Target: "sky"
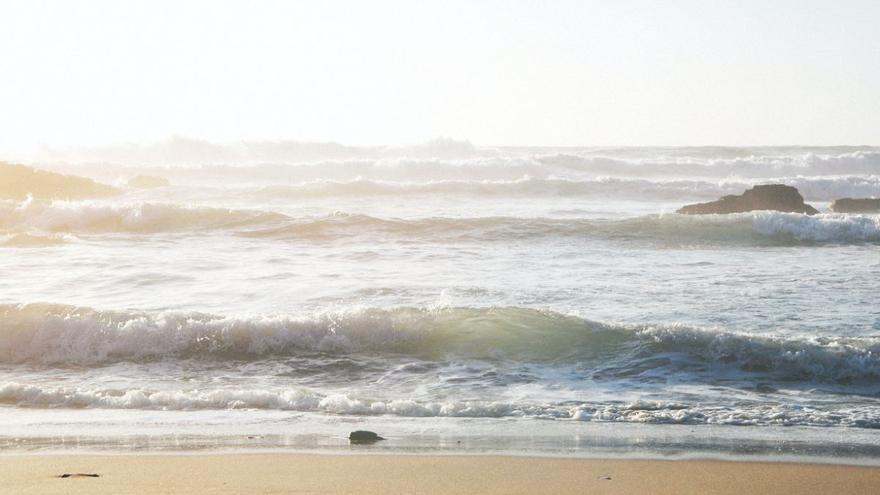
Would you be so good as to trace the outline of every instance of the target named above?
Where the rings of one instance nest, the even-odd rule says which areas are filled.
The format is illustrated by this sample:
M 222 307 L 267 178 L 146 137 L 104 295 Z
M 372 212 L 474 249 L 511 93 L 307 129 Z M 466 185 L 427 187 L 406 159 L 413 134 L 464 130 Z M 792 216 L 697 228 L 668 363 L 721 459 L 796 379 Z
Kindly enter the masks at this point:
M 333 141 L 356 145 L 416 143 L 443 136 L 470 141 L 477 145 L 801 145 L 880 144 L 880 1 L 664 1 L 341 1 L 35 1 L 0 0 L 0 153 L 16 154 L 38 147 L 157 141 L 176 135 L 216 141 L 267 140 Z

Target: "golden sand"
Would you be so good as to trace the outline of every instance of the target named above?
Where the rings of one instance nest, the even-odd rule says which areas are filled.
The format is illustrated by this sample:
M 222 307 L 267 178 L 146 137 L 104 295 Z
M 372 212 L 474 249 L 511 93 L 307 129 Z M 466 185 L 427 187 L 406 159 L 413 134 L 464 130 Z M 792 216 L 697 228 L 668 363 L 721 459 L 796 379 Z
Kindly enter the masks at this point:
M 0 494 L 144 494 L 438 494 L 729 494 L 880 494 L 880 468 L 807 464 L 707 461 L 615 460 L 474 456 L 249 454 L 210 455 L 13 455 L 0 457 Z M 99 477 L 58 477 L 66 473 L 98 474 Z

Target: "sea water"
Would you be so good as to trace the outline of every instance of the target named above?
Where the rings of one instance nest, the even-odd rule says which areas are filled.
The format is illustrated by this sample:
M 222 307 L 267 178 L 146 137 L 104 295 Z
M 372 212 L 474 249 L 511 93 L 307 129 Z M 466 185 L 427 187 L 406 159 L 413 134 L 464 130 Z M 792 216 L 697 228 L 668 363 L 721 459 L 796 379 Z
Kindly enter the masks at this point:
M 869 148 L 469 148 L 461 152 L 411 155 L 386 150 L 341 158 L 197 163 L 171 160 L 162 164 L 37 163 L 44 168 L 87 176 L 121 187 L 120 195 L 95 201 L 0 201 L 0 449 L 149 449 L 347 448 L 347 431 L 372 428 L 390 439 L 372 449 L 598 455 L 734 455 L 855 457 L 872 462 L 880 456 L 880 215 L 833 214 L 827 207 L 835 198 L 880 196 L 880 149 Z M 727 215 L 683 216 L 674 211 L 686 203 L 706 201 L 765 183 L 789 183 L 823 213 L 814 216 L 766 211 Z M 125 180 L 143 174 L 168 178 L 170 186 L 147 189 L 126 188 Z

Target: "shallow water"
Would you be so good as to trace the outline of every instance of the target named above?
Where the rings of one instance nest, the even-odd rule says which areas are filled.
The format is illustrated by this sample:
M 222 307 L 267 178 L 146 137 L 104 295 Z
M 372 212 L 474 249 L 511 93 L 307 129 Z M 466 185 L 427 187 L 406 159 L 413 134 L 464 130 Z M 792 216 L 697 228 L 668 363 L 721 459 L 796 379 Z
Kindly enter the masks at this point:
M 755 213 L 698 217 L 673 214 L 680 205 L 738 192 L 757 183 L 780 182 L 797 186 L 808 201 L 823 210 L 837 197 L 880 195 L 880 151 L 868 148 L 529 149 L 478 149 L 454 159 L 381 156 L 306 163 L 149 166 L 42 164 L 49 168 L 120 184 L 138 173 L 167 177 L 173 185 L 91 201 L 0 202 L 0 413 L 16 426 L 0 442 L 0 449 L 55 448 L 72 431 L 77 445 L 182 443 L 195 447 L 211 440 L 239 449 L 240 436 L 260 435 L 264 445 L 327 446 L 350 425 L 372 426 L 444 445 L 474 435 L 514 450 L 574 453 L 606 444 L 622 452 L 639 450 L 635 438 L 650 438 L 651 451 L 687 452 L 696 434 L 698 450 L 736 454 L 735 438 L 750 438 L 758 453 L 771 454 L 782 439 L 808 446 L 785 451 L 792 455 L 856 455 L 873 459 L 880 429 L 880 215 Z M 525 432 L 541 441 L 521 441 Z

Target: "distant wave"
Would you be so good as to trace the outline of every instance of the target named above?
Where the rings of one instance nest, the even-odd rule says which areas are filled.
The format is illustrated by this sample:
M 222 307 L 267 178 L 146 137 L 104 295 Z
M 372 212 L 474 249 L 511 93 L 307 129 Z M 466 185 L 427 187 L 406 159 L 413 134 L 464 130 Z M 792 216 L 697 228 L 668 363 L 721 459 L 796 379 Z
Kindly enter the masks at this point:
M 715 198 L 730 194 L 739 194 L 759 183 L 782 183 L 796 187 L 807 200 L 828 201 L 844 197 L 867 197 L 880 196 L 880 176 L 866 176 L 804 177 L 785 177 L 766 180 L 654 180 L 612 177 L 578 180 L 555 178 L 537 178 L 526 176 L 513 180 L 450 180 L 423 182 L 398 182 L 362 179 L 347 181 L 318 180 L 288 185 L 267 186 L 243 195 L 259 199 L 296 199 L 320 197 L 437 194 L 485 197 L 508 196 L 549 196 L 615 198 L 651 201 L 661 200 L 682 202 L 697 198 Z
M 111 204 L 71 202 L 28 202 L 20 203 L 0 203 L 0 233 L 33 235 L 37 232 L 83 234 L 122 233 L 144 234 L 170 232 L 225 232 L 240 236 L 280 240 L 329 241 L 340 239 L 368 238 L 385 241 L 404 238 L 409 242 L 481 241 L 485 242 L 560 237 L 661 243 L 671 245 L 787 245 L 808 243 L 880 243 L 880 215 L 823 214 L 810 217 L 802 215 L 777 212 L 756 212 L 739 214 L 695 216 L 668 214 L 616 219 L 491 217 L 436 217 L 408 219 L 375 217 L 361 214 L 336 213 L 322 216 L 292 217 L 272 212 L 183 206 L 171 204 Z
M 728 157 L 722 156 L 694 157 L 682 156 L 630 159 L 608 158 L 561 153 L 535 158 L 538 162 L 545 166 L 583 173 L 594 173 L 629 176 L 714 177 L 737 177 L 762 178 L 794 176 L 880 175 L 880 151 L 871 149 L 835 154 L 826 154 L 811 152 L 775 153 Z
M 319 180 L 284 186 L 268 186 L 246 194 L 256 198 L 270 198 L 290 199 L 318 197 L 444 194 L 486 197 L 509 196 L 533 196 L 606 197 L 611 196 L 650 200 L 680 200 L 684 198 L 707 198 L 725 194 L 737 193 L 751 186 L 741 183 L 717 183 L 685 180 L 657 181 L 605 177 L 591 180 L 577 180 L 550 178 L 536 178 L 525 176 L 514 180 L 449 180 L 425 182 L 398 182 L 361 179 L 350 181 L 333 181 Z
M 383 219 L 364 215 L 338 214 L 285 224 L 267 229 L 254 229 L 241 234 L 252 237 L 327 240 L 364 235 L 378 235 L 384 238 L 404 236 L 410 241 L 508 241 L 520 239 L 563 237 L 593 238 L 613 241 L 661 243 L 671 245 L 783 245 L 823 243 L 880 243 L 880 216 L 829 214 L 813 216 L 775 212 L 754 212 L 741 214 L 694 216 L 672 214 L 643 216 L 617 220 L 498 217 L 462 218 Z
M 354 308 L 343 311 L 237 318 L 206 314 L 177 312 L 104 311 L 53 304 L 0 305 L 0 363 L 41 363 L 45 365 L 90 365 L 122 361 L 151 361 L 171 359 L 248 360 L 315 352 L 353 354 L 364 353 L 409 355 L 427 359 L 444 359 L 448 356 L 501 359 L 526 362 L 570 362 L 591 363 L 593 378 L 629 377 L 661 368 L 665 373 L 705 371 L 726 367 L 786 380 L 853 383 L 880 379 L 880 337 L 827 337 L 815 338 L 762 336 L 676 325 L 615 325 L 596 322 L 569 315 L 524 308 L 400 308 L 396 309 Z
M 807 200 L 820 201 L 828 201 L 848 197 L 880 197 L 880 176 L 876 175 L 859 176 L 814 177 L 789 177 L 767 181 L 789 185 L 796 187 Z
M 323 181 L 349 182 L 359 180 L 398 182 L 475 181 L 514 181 L 526 176 L 538 179 L 592 180 L 598 177 L 615 177 L 671 180 L 684 179 L 753 181 L 789 177 L 880 176 L 880 149 L 814 149 L 810 148 L 709 150 L 693 149 L 667 153 L 662 149 L 569 149 L 529 148 L 518 149 L 483 150 L 475 155 L 448 155 L 386 158 L 376 157 L 318 160 L 307 163 L 281 160 L 270 162 L 230 165 L 221 161 L 211 165 L 167 166 L 109 166 L 104 164 L 53 165 L 53 170 L 82 174 L 112 182 L 120 176 L 155 175 L 166 177 L 176 184 L 232 184 L 271 185 Z
M 79 233 L 148 233 L 186 231 L 231 229 L 271 222 L 285 217 L 279 214 L 259 211 L 184 206 L 172 204 L 150 203 L 131 204 L 90 202 L 40 201 L 30 199 L 21 203 L 9 202 L 0 202 L 0 231 L 15 232 L 34 230 L 46 232 Z

